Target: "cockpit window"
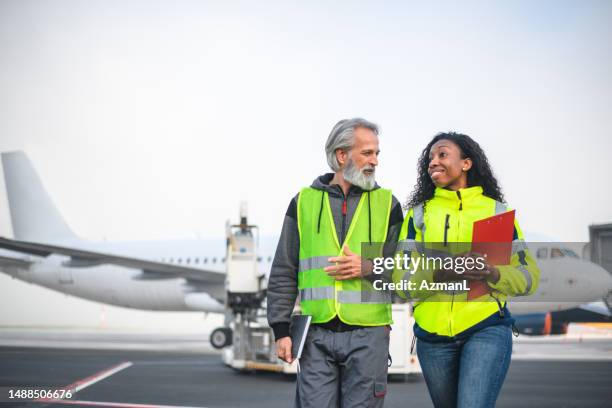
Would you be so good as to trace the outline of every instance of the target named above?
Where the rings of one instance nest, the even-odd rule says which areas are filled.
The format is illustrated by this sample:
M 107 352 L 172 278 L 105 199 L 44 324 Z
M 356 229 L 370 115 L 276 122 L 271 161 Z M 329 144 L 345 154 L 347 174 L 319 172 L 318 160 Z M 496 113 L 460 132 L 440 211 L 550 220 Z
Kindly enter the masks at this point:
M 565 256 L 572 258 L 579 258 L 579 257 L 574 251 L 570 249 L 565 248 L 561 250 Z
M 564 257 L 575 258 L 579 258 L 579 257 L 573 250 L 566 248 L 552 248 L 551 251 L 551 258 L 560 258 Z

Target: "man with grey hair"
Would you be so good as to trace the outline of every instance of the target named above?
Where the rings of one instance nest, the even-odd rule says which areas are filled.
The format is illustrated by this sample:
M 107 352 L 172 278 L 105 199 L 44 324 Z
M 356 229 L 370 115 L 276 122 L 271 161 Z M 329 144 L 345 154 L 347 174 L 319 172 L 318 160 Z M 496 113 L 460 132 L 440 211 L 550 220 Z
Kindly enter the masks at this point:
M 362 262 L 361 252 L 363 243 L 386 243 L 384 253 L 393 255 L 403 219 L 401 206 L 390 190 L 380 188 L 374 181 L 379 152 L 378 127 L 365 119 L 354 118 L 338 122 L 331 131 L 326 144 L 327 161 L 333 172 L 320 176 L 293 198 L 286 213 L 268 284 L 267 299 L 268 320 L 274 332 L 278 357 L 287 362 L 293 362 L 292 343 L 289 333 L 291 315 L 299 293 L 301 313 L 312 316 L 312 324 L 308 333 L 300 361 L 301 369 L 297 379 L 295 407 L 382 407 L 386 390 L 388 348 L 391 319 L 390 293 L 372 290 L 371 262 Z

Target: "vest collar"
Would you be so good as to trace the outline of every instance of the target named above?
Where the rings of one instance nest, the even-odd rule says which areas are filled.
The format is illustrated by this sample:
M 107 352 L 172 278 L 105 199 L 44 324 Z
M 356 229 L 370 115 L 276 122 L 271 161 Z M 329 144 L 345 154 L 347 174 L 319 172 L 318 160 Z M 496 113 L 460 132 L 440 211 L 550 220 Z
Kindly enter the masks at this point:
M 461 200 L 466 201 L 483 195 L 483 188 L 480 186 L 472 186 L 474 187 L 463 188 L 458 190 L 459 194 L 455 191 L 450 190 L 442 188 L 436 187 L 434 195 L 435 198 L 440 198 L 454 201 L 459 202 L 461 196 Z

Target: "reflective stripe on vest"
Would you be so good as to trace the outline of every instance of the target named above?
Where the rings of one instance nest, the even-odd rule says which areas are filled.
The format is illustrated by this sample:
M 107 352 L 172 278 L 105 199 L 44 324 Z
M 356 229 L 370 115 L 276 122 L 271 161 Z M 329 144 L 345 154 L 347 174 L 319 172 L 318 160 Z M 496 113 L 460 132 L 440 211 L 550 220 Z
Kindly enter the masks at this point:
M 305 271 L 313 269 L 321 269 L 333 265 L 328 260 L 331 256 L 335 256 L 333 255 L 328 256 L 318 256 L 302 259 L 299 260 L 299 271 Z
M 338 303 L 355 304 L 361 303 L 372 304 L 389 303 L 391 300 L 390 293 L 383 291 L 338 291 Z M 300 290 L 300 296 L 301 300 L 316 300 L 335 299 L 335 291 L 334 287 L 318 287 L 316 288 L 305 288 Z

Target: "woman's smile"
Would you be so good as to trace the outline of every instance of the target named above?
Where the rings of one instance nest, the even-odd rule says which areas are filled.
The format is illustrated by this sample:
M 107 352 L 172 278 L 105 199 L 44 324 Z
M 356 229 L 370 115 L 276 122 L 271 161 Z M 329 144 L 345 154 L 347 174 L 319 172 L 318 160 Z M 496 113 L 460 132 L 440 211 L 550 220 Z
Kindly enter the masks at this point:
M 438 167 L 430 170 L 429 171 L 430 176 L 434 181 L 442 175 L 445 171 L 443 168 Z

